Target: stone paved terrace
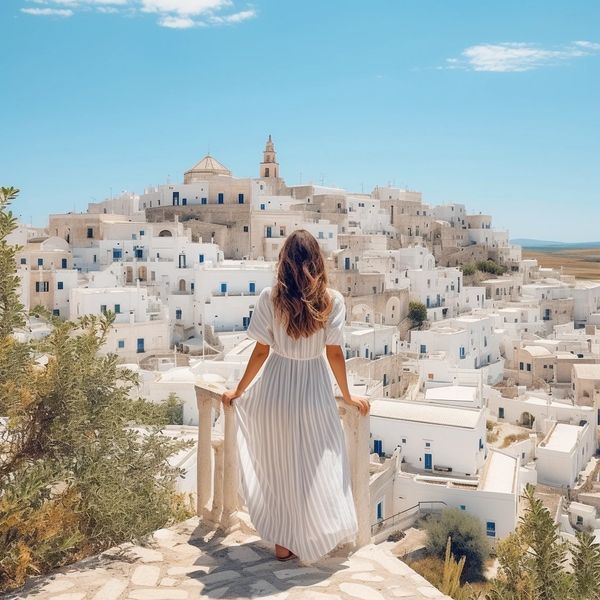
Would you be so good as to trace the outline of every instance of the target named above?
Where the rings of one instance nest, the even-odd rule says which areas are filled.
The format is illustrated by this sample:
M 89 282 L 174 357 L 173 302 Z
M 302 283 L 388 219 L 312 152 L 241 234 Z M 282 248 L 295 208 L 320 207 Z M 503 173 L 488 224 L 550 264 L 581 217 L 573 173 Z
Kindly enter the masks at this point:
M 215 533 L 195 517 L 171 528 L 157 531 L 144 547 L 125 544 L 99 555 L 63 568 L 46 577 L 33 578 L 23 590 L 3 596 L 7 600 L 160 600 L 260 599 L 269 600 L 382 600 L 401 598 L 408 600 L 427 599 L 449 599 L 390 553 L 391 543 L 365 546 L 350 554 L 340 549 L 328 557 L 312 565 L 303 565 L 296 560 L 281 562 L 274 560 L 271 547 L 260 540 L 239 530 L 225 537 Z

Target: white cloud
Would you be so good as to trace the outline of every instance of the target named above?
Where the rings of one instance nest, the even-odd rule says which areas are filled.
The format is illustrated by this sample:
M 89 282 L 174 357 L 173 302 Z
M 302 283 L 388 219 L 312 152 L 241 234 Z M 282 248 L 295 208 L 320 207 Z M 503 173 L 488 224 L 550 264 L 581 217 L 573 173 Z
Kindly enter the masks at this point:
M 223 16 L 211 16 L 209 19 L 210 22 L 215 24 L 228 23 L 238 23 L 256 17 L 256 11 L 252 9 L 241 11 L 229 15 Z
M 158 23 L 162 26 L 167 28 L 178 29 L 186 29 L 191 28 L 197 26 L 197 22 L 192 19 L 188 17 L 164 16 L 159 19 Z
M 44 5 L 44 8 L 21 8 L 22 12 L 29 14 L 44 15 L 70 16 L 79 11 L 92 11 L 105 14 L 114 13 L 119 13 L 131 15 L 155 14 L 159 26 L 175 29 L 187 29 L 195 27 L 215 26 L 229 24 L 237 24 L 252 18 L 256 17 L 256 11 L 251 8 L 237 11 L 233 0 L 22 0 L 30 4 Z
M 174 13 L 181 15 L 198 15 L 213 11 L 217 11 L 232 5 L 229 0 L 141 0 L 142 10 L 147 12 Z
M 460 69 L 489 72 L 523 72 L 547 66 L 563 63 L 575 58 L 591 55 L 600 52 L 600 44 L 588 41 L 576 41 L 568 44 L 553 48 L 545 48 L 535 44 L 510 42 L 494 44 L 481 44 L 468 47 L 461 54 L 460 58 L 448 58 L 444 68 L 449 69 Z
M 48 16 L 69 17 L 74 14 L 72 10 L 68 9 L 44 8 L 22 8 L 21 12 L 31 15 L 38 16 Z

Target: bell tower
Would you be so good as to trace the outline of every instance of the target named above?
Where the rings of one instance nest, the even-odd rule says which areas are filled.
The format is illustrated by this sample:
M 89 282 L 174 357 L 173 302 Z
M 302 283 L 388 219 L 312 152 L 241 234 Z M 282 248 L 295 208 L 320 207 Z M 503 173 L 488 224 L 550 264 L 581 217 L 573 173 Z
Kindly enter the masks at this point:
M 276 159 L 276 153 L 271 135 L 269 135 L 263 154 L 263 161 L 260 165 L 260 178 L 276 179 L 279 178 L 279 165 Z

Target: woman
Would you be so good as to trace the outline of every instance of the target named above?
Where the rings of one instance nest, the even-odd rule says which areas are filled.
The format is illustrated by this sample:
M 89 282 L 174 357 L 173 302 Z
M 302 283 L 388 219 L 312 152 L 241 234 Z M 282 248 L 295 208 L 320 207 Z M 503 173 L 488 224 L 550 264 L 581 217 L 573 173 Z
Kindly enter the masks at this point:
M 367 398 L 350 395 L 342 349 L 345 306 L 342 294 L 327 287 L 328 280 L 323 257 L 317 241 L 307 230 L 299 229 L 288 236 L 280 251 L 275 284 L 262 290 L 256 303 L 247 332 L 256 343 L 245 372 L 235 390 L 225 392 L 222 397 L 224 405 L 233 405 L 236 413 L 237 441 L 242 488 L 252 523 L 261 537 L 275 544 L 275 555 L 281 561 L 297 557 L 306 562 L 312 562 L 322 557 L 339 544 L 353 540 L 357 531 L 357 519 L 354 506 L 345 441 L 325 356 L 337 381 L 345 402 L 365 415 L 370 411 Z M 263 364 L 265 368 L 260 377 L 253 380 Z

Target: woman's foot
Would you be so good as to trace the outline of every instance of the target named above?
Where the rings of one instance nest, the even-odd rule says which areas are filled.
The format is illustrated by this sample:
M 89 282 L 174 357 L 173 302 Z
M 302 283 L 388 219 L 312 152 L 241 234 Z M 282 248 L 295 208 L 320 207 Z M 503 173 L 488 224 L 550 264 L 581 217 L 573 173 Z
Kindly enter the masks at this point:
M 286 548 L 277 544 L 275 546 L 275 554 L 276 558 L 280 561 L 286 561 L 296 557 L 296 555 L 292 552 Z

